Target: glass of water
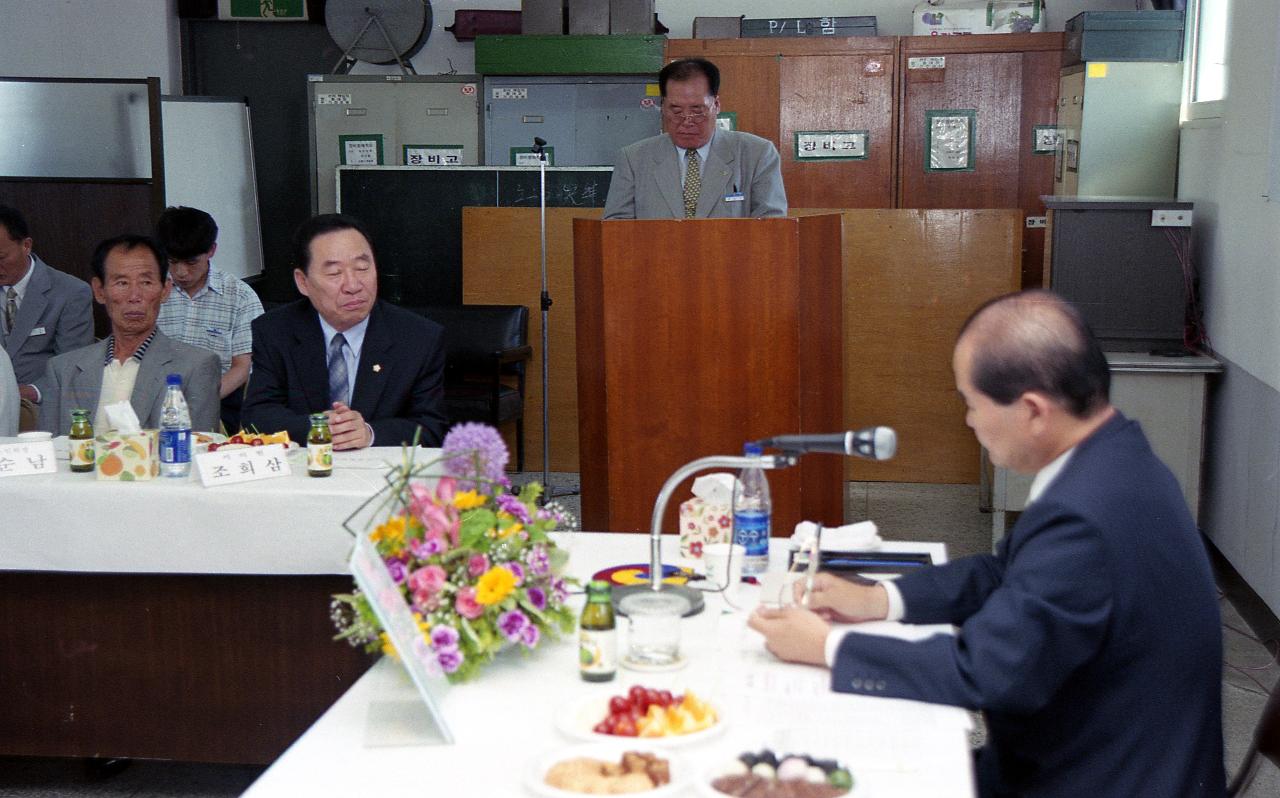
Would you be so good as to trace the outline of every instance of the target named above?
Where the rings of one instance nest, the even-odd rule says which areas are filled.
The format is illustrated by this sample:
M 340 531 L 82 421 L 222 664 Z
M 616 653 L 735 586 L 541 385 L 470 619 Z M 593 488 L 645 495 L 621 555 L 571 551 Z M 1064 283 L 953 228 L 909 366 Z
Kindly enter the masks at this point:
M 641 668 L 659 668 L 674 667 L 682 662 L 680 655 L 681 618 L 688 609 L 688 600 L 671 592 L 644 590 L 626 596 L 620 604 L 619 610 L 628 617 L 628 645 L 623 664 Z

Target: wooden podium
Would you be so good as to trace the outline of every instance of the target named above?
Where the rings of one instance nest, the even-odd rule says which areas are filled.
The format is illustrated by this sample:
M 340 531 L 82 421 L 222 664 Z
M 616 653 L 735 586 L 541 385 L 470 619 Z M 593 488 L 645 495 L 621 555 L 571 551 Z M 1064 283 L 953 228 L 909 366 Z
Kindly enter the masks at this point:
M 842 365 L 841 216 L 821 215 L 798 218 L 622 221 L 574 220 L 574 269 L 583 529 L 605 531 L 649 531 L 655 498 L 664 482 L 680 465 L 707 455 L 740 455 L 745 442 L 777 434 L 835 432 L 842 430 Z M 809 454 L 796 468 L 767 472 L 773 499 L 773 534 L 788 537 L 799 520 L 843 523 L 842 457 Z M 675 530 L 679 503 L 690 496 L 691 480 L 675 491 L 662 529 Z

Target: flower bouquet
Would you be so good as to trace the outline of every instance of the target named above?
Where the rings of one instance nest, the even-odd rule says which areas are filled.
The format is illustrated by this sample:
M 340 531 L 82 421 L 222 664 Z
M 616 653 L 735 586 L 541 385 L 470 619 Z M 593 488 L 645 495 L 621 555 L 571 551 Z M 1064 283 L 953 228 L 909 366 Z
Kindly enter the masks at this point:
M 410 607 L 441 671 L 453 682 L 469 680 L 505 646 L 533 650 L 546 634 L 554 637 L 574 630 L 575 616 L 565 605 L 571 580 L 560 575 L 569 556 L 549 539 L 548 532 L 567 522 L 567 514 L 556 505 L 537 506 L 543 487 L 531 482 L 513 494 L 503 471 L 509 455 L 499 433 L 484 424 L 462 424 L 454 427 L 444 439 L 442 459 L 416 467 L 409 458 L 392 472 L 382 506 L 374 509 L 369 533 L 400 592 Z M 396 654 L 365 594 L 357 590 L 333 596 L 331 615 L 338 630 L 337 637 L 373 653 Z M 431 490 L 423 479 L 428 469 L 442 462 L 445 474 Z

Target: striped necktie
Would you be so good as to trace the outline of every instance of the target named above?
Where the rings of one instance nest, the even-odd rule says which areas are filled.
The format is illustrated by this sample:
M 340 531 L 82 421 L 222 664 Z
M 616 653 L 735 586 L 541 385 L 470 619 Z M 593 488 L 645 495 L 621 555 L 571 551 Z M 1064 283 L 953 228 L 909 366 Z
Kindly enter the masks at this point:
M 16 322 L 17 304 L 17 293 L 15 287 L 11 286 L 7 289 L 5 304 L 5 320 L 4 324 L 6 338 L 13 330 Z
M 683 191 L 685 218 L 695 217 L 700 187 L 700 175 L 699 156 L 697 150 L 689 149 L 686 158 L 687 163 Z
M 342 351 L 345 344 L 345 337 L 339 333 L 334 336 L 330 344 L 328 360 L 330 402 L 348 403 L 349 383 L 347 364 Z

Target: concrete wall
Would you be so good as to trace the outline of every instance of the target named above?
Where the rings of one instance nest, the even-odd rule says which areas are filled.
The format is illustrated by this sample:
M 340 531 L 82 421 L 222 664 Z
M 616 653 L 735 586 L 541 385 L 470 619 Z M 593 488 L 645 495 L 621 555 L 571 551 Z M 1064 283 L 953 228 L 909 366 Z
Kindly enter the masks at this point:
M 1207 437 L 1204 531 L 1272 609 L 1280 615 L 1280 288 L 1280 196 L 1266 198 L 1272 160 L 1280 151 L 1280 130 L 1273 129 L 1273 110 L 1278 86 L 1276 52 L 1280 36 L 1280 5 L 1273 0 L 1233 0 L 1228 43 L 1228 93 L 1220 119 L 1188 121 L 1181 132 L 1179 198 L 1195 202 L 1196 259 L 1201 275 L 1207 326 L 1214 351 L 1228 368 L 1212 390 Z

